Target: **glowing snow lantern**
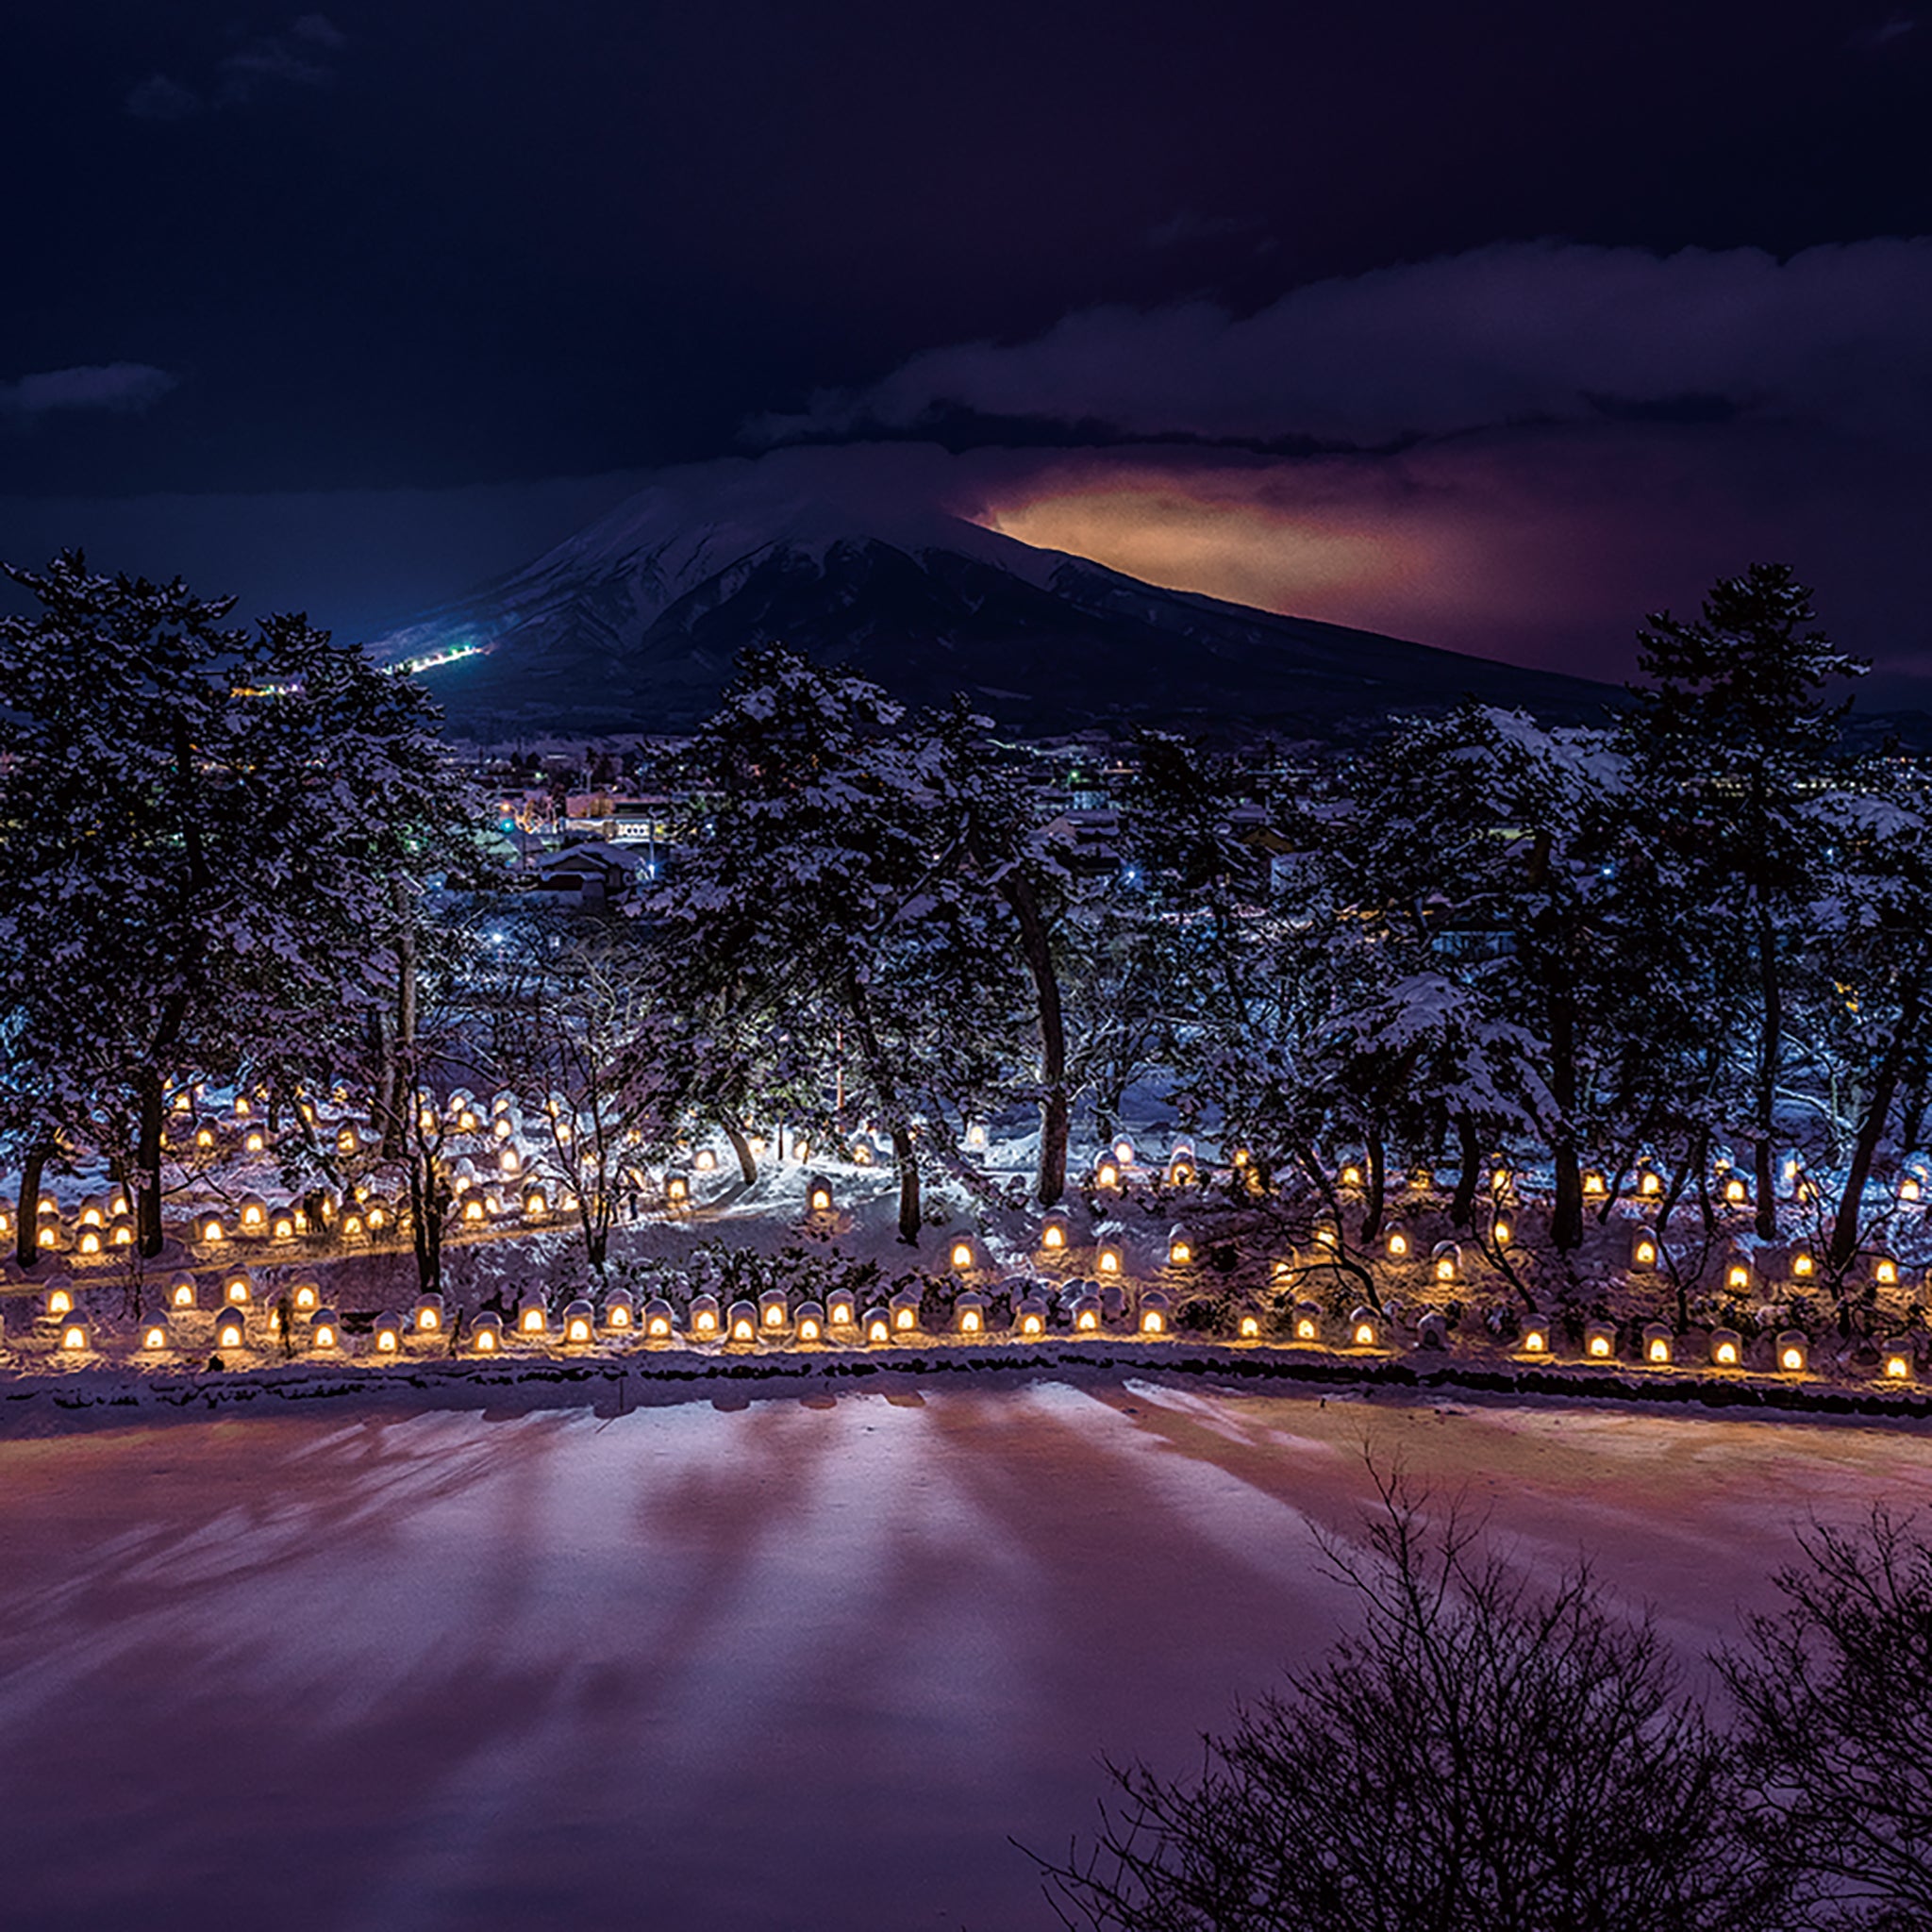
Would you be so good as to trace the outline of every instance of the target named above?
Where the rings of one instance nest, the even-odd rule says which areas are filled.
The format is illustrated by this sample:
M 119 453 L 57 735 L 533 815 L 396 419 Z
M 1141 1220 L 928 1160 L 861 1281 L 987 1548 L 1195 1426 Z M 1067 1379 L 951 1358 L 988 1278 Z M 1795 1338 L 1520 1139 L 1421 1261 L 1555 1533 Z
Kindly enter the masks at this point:
M 607 1330 L 615 1333 L 629 1333 L 636 1325 L 635 1301 L 627 1290 L 618 1289 L 609 1291 L 605 1298 L 602 1312 L 603 1324 Z
M 1124 1254 L 1119 1244 L 1109 1241 L 1101 1243 L 1097 1251 L 1096 1265 L 1098 1273 L 1105 1276 L 1117 1277 L 1124 1273 Z
M 760 1331 L 773 1335 L 782 1333 L 791 1320 L 788 1297 L 783 1290 L 774 1289 L 764 1291 L 759 1295 L 758 1305 L 758 1324 Z
M 246 1341 L 245 1315 L 242 1309 L 230 1307 L 218 1317 L 215 1329 L 215 1342 L 219 1349 L 231 1350 L 244 1347 Z
M 76 1251 L 83 1256 L 96 1256 L 102 1251 L 103 1243 L 100 1230 L 96 1227 L 86 1227 L 80 1231 L 76 1244 Z
M 1066 1253 L 1069 1243 L 1069 1227 L 1064 1216 L 1056 1211 L 1048 1214 L 1042 1222 L 1039 1244 L 1041 1251 L 1050 1257 L 1061 1257 Z
M 366 1233 L 366 1224 L 363 1214 L 352 1208 L 343 1218 L 340 1226 L 340 1234 L 345 1240 L 358 1240 Z
M 276 1209 L 272 1217 L 270 1231 L 273 1239 L 279 1241 L 293 1239 L 297 1231 L 296 1220 L 292 1211 L 287 1208 Z
M 1900 1196 L 1903 1201 L 1909 1203 L 1919 1202 L 1923 1195 L 1922 1182 L 1917 1176 L 1908 1174 L 1902 1179 L 1900 1187 Z
M 547 1209 L 547 1203 L 543 1190 L 540 1187 L 533 1187 L 526 1190 L 523 1197 L 523 1211 L 526 1219 L 537 1220 L 544 1219 Z
M 594 1309 L 589 1301 L 577 1298 L 566 1306 L 563 1317 L 563 1340 L 566 1345 L 587 1345 L 594 1340 L 595 1322 Z
M 478 1131 L 480 1124 L 478 1116 L 473 1109 L 465 1108 L 459 1110 L 457 1117 L 457 1127 L 458 1132 L 464 1134 L 473 1134 Z
M 1584 1196 L 1592 1198 L 1605 1196 L 1607 1190 L 1606 1178 L 1600 1170 L 1587 1170 L 1580 1180 Z
M 1747 1262 L 1740 1258 L 1727 1263 L 1725 1274 L 1725 1287 L 1730 1291 L 1740 1292 L 1749 1290 L 1751 1281 L 1750 1268 Z
M 84 1199 L 77 1215 L 77 1224 L 82 1226 L 101 1227 L 106 1218 L 99 1196 L 89 1196 Z
M 1882 1352 L 1881 1374 L 1886 1380 L 1900 1381 L 1910 1379 L 1913 1369 L 1911 1344 L 1903 1338 L 1886 1344 Z
M 166 1291 L 167 1305 L 172 1308 L 179 1310 L 192 1309 L 196 1306 L 196 1285 L 193 1275 L 187 1274 L 176 1274 L 171 1280 Z
M 1409 1252 L 1409 1243 L 1406 1235 L 1399 1230 L 1390 1233 L 1387 1242 L 1387 1252 L 1390 1258 L 1396 1260 L 1406 1259 Z
M 71 1282 L 65 1276 L 56 1276 L 49 1280 L 44 1291 L 44 1307 L 47 1316 L 58 1319 L 73 1314 L 76 1307 L 75 1292 Z
M 807 1302 L 799 1308 L 796 1324 L 796 1339 L 802 1343 L 811 1344 L 820 1342 L 824 1338 L 824 1313 L 818 1303 Z
M 1510 1184 L 1511 1178 L 1510 1171 L 1507 1166 L 1499 1165 L 1492 1169 L 1490 1178 L 1491 1193 L 1499 1195 L 1507 1191 Z
M 1317 1304 L 1310 1301 L 1303 1301 L 1297 1305 L 1292 1321 L 1292 1333 L 1294 1341 L 1299 1343 L 1313 1343 L 1321 1340 L 1321 1311 Z
M 359 1132 L 352 1123 L 339 1128 L 336 1138 L 337 1150 L 341 1155 L 353 1156 L 358 1152 L 361 1144 Z
M 1646 1233 L 1638 1238 L 1633 1248 L 1633 1262 L 1636 1267 L 1645 1269 L 1653 1267 L 1657 1264 L 1658 1254 L 1657 1241 Z
M 117 1247 L 125 1247 L 132 1245 L 135 1238 L 133 1225 L 129 1220 L 124 1218 L 115 1220 L 109 1231 L 110 1245 Z
M 1547 1318 L 1540 1314 L 1529 1316 L 1523 1324 L 1519 1338 L 1519 1353 L 1528 1356 L 1539 1357 L 1549 1355 L 1551 1347 L 1551 1328 Z
M 679 1172 L 667 1174 L 665 1185 L 665 1196 L 667 1205 L 673 1208 L 682 1208 L 690 1204 L 690 1185 L 688 1177 Z
M 173 1094 L 170 1105 L 172 1112 L 180 1113 L 192 1112 L 192 1097 L 191 1092 L 185 1089 Z
M 814 1215 L 823 1215 L 831 1213 L 834 1204 L 834 1194 L 829 1181 L 823 1176 L 813 1175 L 808 1183 L 808 1211 Z
M 412 1327 L 418 1335 L 427 1336 L 440 1333 L 444 1325 L 444 1309 L 442 1296 L 435 1293 L 425 1293 L 417 1301 L 412 1319 Z
M 1807 1251 L 1800 1250 L 1794 1252 L 1791 1257 L 1791 1271 L 1795 1279 L 1807 1280 L 1813 1277 L 1815 1266 L 1814 1257 Z
M 1251 1312 L 1241 1317 L 1238 1325 L 1238 1339 L 1243 1341 L 1258 1341 L 1260 1333 L 1260 1324 L 1258 1317 Z
M 1741 1176 L 1733 1174 L 1724 1181 L 1723 1192 L 1725 1202 L 1733 1206 L 1746 1204 L 1749 1199 L 1748 1186 Z
M 1170 1268 L 1188 1269 L 1193 1265 L 1195 1258 L 1194 1243 L 1184 1226 L 1176 1224 L 1171 1229 L 1167 1253 L 1167 1261 Z
M 488 1208 L 486 1199 L 482 1195 L 472 1193 L 465 1198 L 461 1208 L 460 1217 L 464 1224 L 472 1225 L 481 1224 L 487 1219 Z
M 216 1136 L 212 1126 L 203 1125 L 196 1129 L 194 1137 L 194 1144 L 198 1150 L 206 1152 L 213 1149 L 216 1144 Z
M 386 1356 L 393 1356 L 401 1352 L 403 1330 L 401 1322 L 396 1316 L 384 1314 L 377 1319 L 373 1329 L 373 1343 L 375 1354 Z
M 309 1345 L 312 1351 L 325 1351 L 337 1349 L 341 1345 L 342 1333 L 339 1317 L 334 1309 L 325 1307 L 317 1311 L 309 1328 Z
M 222 1287 L 223 1301 L 225 1305 L 238 1307 L 249 1304 L 253 1299 L 253 1276 L 247 1268 L 234 1268 L 224 1276 Z
M 518 1175 L 521 1170 L 521 1158 L 515 1147 L 506 1146 L 500 1152 L 498 1158 L 499 1173 L 507 1178 L 513 1178 Z
M 986 1126 L 975 1123 L 968 1127 L 965 1144 L 970 1151 L 984 1151 L 988 1145 L 988 1136 Z
M 370 1205 L 365 1218 L 369 1228 L 372 1232 L 379 1232 L 386 1224 L 388 1218 L 388 1210 L 381 1202 L 377 1201 Z
M 1778 1369 L 1785 1374 L 1803 1374 L 1807 1369 L 1808 1339 L 1803 1331 L 1793 1329 L 1779 1333 L 1775 1342 L 1775 1353 Z
M 1185 1152 L 1177 1150 L 1171 1160 L 1167 1173 L 1168 1186 L 1178 1188 L 1191 1186 L 1197 1177 L 1197 1168 L 1191 1147 L 1188 1147 Z
M 889 1307 L 891 1328 L 894 1335 L 910 1335 L 918 1325 L 920 1300 L 917 1294 L 904 1292 L 891 1298 Z
M 1614 1356 L 1616 1345 L 1616 1330 L 1613 1324 L 1602 1322 L 1592 1322 L 1586 1325 L 1584 1346 L 1586 1357 L 1596 1360 L 1607 1360 Z
M 755 1341 L 757 1334 L 757 1311 L 750 1302 L 739 1301 L 732 1304 L 727 1313 L 726 1329 L 730 1341 L 735 1343 L 749 1344 Z
M 1141 1297 L 1139 1325 L 1142 1337 L 1158 1338 L 1167 1334 L 1169 1324 L 1169 1304 L 1166 1296 L 1158 1291 L 1152 1291 Z
M 855 1141 L 851 1147 L 849 1157 L 852 1163 L 860 1167 L 870 1167 L 874 1165 L 876 1158 L 873 1146 L 869 1141 L 861 1139 Z
M 1888 1257 L 1881 1257 L 1874 1262 L 1874 1279 L 1879 1286 L 1895 1286 L 1898 1280 L 1898 1267 L 1895 1260 Z
M 1709 1338 L 1709 1353 L 1712 1365 L 1719 1368 L 1738 1368 L 1743 1364 L 1743 1345 L 1740 1334 L 1735 1330 L 1720 1327 L 1712 1331 Z
M 827 1298 L 826 1310 L 829 1324 L 836 1327 L 850 1327 L 856 1320 L 857 1308 L 855 1297 L 849 1290 L 841 1289 L 833 1291 Z
M 1354 1163 L 1348 1163 L 1341 1168 L 1339 1178 L 1342 1187 L 1357 1188 L 1362 1186 L 1362 1174 L 1359 1166 Z
M 1111 1149 L 1112 1159 L 1119 1169 L 1124 1169 L 1132 1165 L 1134 1155 L 1133 1143 L 1129 1138 L 1122 1136 L 1116 1138 Z
M 690 1307 L 690 1330 L 694 1337 L 704 1341 L 714 1339 L 720 1334 L 721 1319 L 719 1305 L 715 1297 L 708 1294 L 702 1294 L 692 1298 Z
M 1498 1248 L 1507 1248 L 1512 1239 L 1513 1228 L 1507 1220 L 1498 1220 L 1493 1224 L 1492 1237 Z
M 60 1331 L 59 1347 L 63 1352 L 75 1353 L 87 1351 L 89 1344 L 88 1329 L 84 1324 L 75 1318 L 64 1324 Z
M 142 1324 L 140 1335 L 140 1345 L 144 1352 L 152 1353 L 163 1350 L 169 1346 L 169 1331 L 164 1318 L 152 1318 Z
M 1090 1294 L 1078 1297 L 1073 1307 L 1073 1323 L 1075 1331 L 1081 1333 L 1096 1333 L 1100 1328 L 1101 1307 L 1098 1297 Z
M 224 1224 L 219 1215 L 209 1214 L 201 1217 L 198 1224 L 201 1240 L 206 1243 L 220 1243 L 224 1239 Z
M 1097 1166 L 1095 1173 L 1095 1187 L 1108 1191 L 1116 1189 L 1120 1186 L 1121 1169 L 1111 1160 L 1104 1160 Z
M 269 1213 L 266 1204 L 259 1196 L 250 1195 L 243 1197 L 239 1208 L 239 1226 L 242 1235 L 258 1237 L 267 1234 L 269 1226 Z
M 1674 1355 L 1674 1333 L 1668 1324 L 1661 1323 L 1645 1324 L 1642 1333 L 1643 1360 L 1654 1366 L 1665 1366 L 1672 1362 Z
M 493 1311 L 484 1311 L 476 1316 L 471 1324 L 470 1344 L 473 1351 L 480 1355 L 493 1355 L 500 1352 L 503 1344 L 502 1319 Z
M 521 1339 L 541 1340 L 546 1338 L 550 1331 L 550 1320 L 547 1307 L 540 1296 L 520 1306 L 516 1320 L 516 1332 Z
M 1663 1187 L 1662 1178 L 1655 1170 L 1645 1169 L 1639 1175 L 1639 1194 L 1645 1198 L 1655 1198 L 1661 1195 Z
M 1357 1307 L 1349 1316 L 1349 1332 L 1350 1345 L 1357 1348 L 1372 1349 L 1381 1345 L 1381 1320 L 1374 1311 L 1364 1307 Z
M 709 1147 L 698 1149 L 693 1159 L 693 1168 L 697 1173 L 708 1174 L 714 1172 L 717 1165 L 715 1153 Z
M 675 1313 L 669 1302 L 659 1298 L 652 1298 L 645 1305 L 642 1314 L 642 1327 L 646 1340 L 652 1341 L 667 1341 L 673 1339 L 675 1324 Z
M 266 1137 L 260 1129 L 255 1128 L 248 1131 L 243 1141 L 244 1150 L 248 1155 L 258 1156 L 266 1152 Z
M 1438 1245 L 1433 1254 L 1433 1276 L 1439 1283 L 1454 1283 L 1457 1277 L 1459 1263 L 1459 1249 L 1457 1243 L 1446 1241 Z
M 867 1312 L 863 1320 L 863 1329 L 866 1341 L 872 1344 L 883 1344 L 890 1341 L 891 1335 L 890 1322 L 886 1311 L 875 1308 Z
M 293 1286 L 290 1292 L 291 1305 L 297 1314 L 313 1315 L 321 1306 L 319 1285 L 312 1281 L 303 1281 Z
M 955 1303 L 955 1317 L 960 1335 L 977 1338 L 985 1332 L 986 1319 L 986 1305 L 984 1297 L 976 1293 L 968 1292 L 958 1296 Z
M 949 1242 L 947 1256 L 948 1266 L 955 1272 L 971 1272 L 980 1265 L 977 1244 L 970 1237 L 957 1237 Z
M 1038 1339 L 1045 1333 L 1047 1318 L 1046 1303 L 1039 1297 L 1026 1297 L 1020 1302 L 1018 1309 L 1018 1328 L 1022 1338 Z

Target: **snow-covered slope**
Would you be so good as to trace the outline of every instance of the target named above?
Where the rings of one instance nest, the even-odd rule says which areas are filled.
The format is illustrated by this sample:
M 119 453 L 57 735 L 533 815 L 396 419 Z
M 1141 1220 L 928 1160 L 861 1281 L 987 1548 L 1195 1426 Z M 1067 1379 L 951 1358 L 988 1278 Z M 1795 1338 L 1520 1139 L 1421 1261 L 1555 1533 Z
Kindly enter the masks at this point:
M 1404 708 L 1442 706 L 1468 692 L 1562 718 L 1594 716 L 1610 693 L 1600 686 L 1153 587 L 1080 558 L 1034 547 L 923 506 L 841 502 L 813 488 L 777 493 L 741 468 L 650 489 L 529 565 L 376 639 L 370 647 L 382 661 L 415 663 L 457 727 L 483 734 L 684 730 L 708 713 L 744 646 L 775 639 L 874 679 L 914 702 L 939 702 L 962 690 L 1014 729 L 1063 731 L 1111 717 L 1174 721 L 1212 717 L 1313 732 Z

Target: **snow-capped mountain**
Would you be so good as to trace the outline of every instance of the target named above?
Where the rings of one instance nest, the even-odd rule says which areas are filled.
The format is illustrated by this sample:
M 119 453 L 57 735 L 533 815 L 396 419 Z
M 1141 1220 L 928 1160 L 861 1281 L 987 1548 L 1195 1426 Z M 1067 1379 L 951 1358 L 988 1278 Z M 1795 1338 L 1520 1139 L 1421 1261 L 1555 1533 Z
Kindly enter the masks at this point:
M 1237 721 L 1311 735 L 1397 709 L 1441 708 L 1467 693 L 1563 718 L 1596 717 L 1611 693 L 1602 686 L 1162 589 L 922 507 L 854 507 L 812 491 L 774 501 L 769 490 L 654 487 L 531 564 L 379 638 L 369 647 L 381 661 L 414 663 L 458 729 L 485 736 L 686 730 L 710 711 L 744 646 L 775 640 L 877 681 L 910 702 L 942 702 L 960 690 L 1010 728 L 1038 734 L 1071 730 L 1108 719 Z

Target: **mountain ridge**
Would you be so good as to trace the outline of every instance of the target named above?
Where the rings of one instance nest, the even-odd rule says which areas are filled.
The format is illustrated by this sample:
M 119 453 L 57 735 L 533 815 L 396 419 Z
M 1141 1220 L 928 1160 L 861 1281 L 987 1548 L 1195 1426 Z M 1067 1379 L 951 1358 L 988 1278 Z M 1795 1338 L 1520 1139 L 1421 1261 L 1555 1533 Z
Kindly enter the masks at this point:
M 1620 695 L 1612 687 L 1160 587 L 922 506 L 852 506 L 808 491 L 762 502 L 747 491 L 698 494 L 656 485 L 541 556 L 376 638 L 369 647 L 379 661 L 416 666 L 458 732 L 494 737 L 689 731 L 712 709 L 742 648 L 775 640 L 882 684 L 910 703 L 941 703 L 961 689 L 1009 729 L 1051 736 L 1110 724 L 1236 724 L 1291 736 L 1324 737 L 1366 727 L 1396 711 L 1441 709 L 1466 693 L 1566 723 L 1596 717 Z

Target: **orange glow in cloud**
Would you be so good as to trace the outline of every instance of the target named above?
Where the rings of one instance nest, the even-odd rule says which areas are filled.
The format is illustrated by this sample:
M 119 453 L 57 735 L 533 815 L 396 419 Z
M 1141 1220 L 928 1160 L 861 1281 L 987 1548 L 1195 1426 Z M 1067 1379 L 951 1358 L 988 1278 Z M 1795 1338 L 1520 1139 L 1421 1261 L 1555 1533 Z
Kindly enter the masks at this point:
M 1293 614 L 1358 623 L 1365 604 L 1386 599 L 1391 585 L 1428 570 L 1435 545 L 1424 537 L 1374 527 L 1366 518 L 1295 516 L 1267 504 L 1195 494 L 1182 488 L 1138 482 L 1095 482 L 997 507 L 984 519 L 990 527 L 1027 543 L 1079 555 L 1148 582 Z

